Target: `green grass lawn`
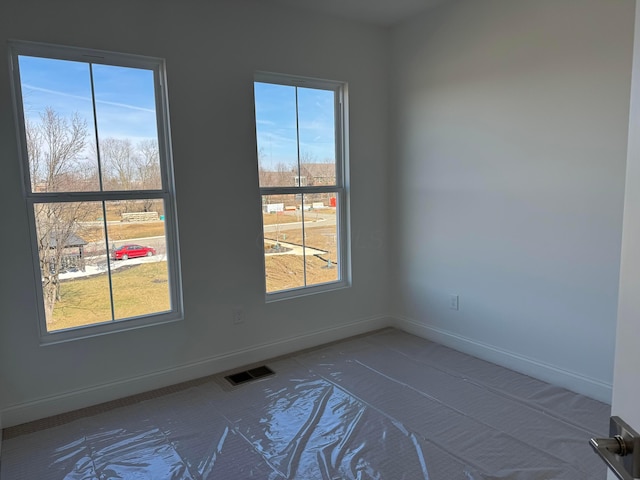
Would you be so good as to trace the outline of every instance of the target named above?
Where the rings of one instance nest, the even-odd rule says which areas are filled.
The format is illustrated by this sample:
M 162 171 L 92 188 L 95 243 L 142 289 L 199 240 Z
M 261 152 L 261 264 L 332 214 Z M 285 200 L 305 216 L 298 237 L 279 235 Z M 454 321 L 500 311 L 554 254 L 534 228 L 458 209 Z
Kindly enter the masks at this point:
M 167 263 L 162 261 L 122 267 L 112 272 L 113 289 L 116 320 L 165 311 L 170 309 Z M 49 331 L 57 330 L 111 321 L 112 317 L 110 303 L 108 277 L 105 273 L 94 276 L 62 281 L 61 286 L 61 300 L 55 304 L 53 322 L 47 326 Z
M 165 225 L 163 221 L 158 222 L 150 222 L 109 224 L 109 239 L 115 241 L 130 239 L 159 236 L 165 236 Z M 78 233 L 85 241 L 89 242 L 100 241 L 104 239 L 104 231 L 102 226 L 90 225 L 92 226 L 84 226 L 79 229 Z

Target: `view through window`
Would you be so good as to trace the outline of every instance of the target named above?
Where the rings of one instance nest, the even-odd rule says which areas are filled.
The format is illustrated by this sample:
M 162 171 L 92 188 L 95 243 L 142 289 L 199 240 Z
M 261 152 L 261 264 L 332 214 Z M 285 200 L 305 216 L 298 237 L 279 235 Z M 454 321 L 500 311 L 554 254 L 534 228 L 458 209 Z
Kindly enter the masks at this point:
M 286 76 L 263 74 L 257 76 L 254 84 L 258 157 L 259 186 L 261 190 L 266 282 L 266 294 L 296 295 L 296 290 L 303 289 L 321 290 L 346 285 L 347 259 L 345 242 L 346 216 L 344 153 L 344 85 L 340 83 Z
M 159 59 L 27 43 L 14 43 L 12 47 L 16 101 L 24 161 L 25 191 L 34 240 L 34 262 L 39 280 L 43 333 L 61 332 L 80 327 L 107 325 L 106 331 L 121 320 L 139 319 L 139 323 L 178 318 L 180 309 L 178 262 L 176 256 L 175 213 L 166 109 L 166 95 L 163 89 L 163 62 Z

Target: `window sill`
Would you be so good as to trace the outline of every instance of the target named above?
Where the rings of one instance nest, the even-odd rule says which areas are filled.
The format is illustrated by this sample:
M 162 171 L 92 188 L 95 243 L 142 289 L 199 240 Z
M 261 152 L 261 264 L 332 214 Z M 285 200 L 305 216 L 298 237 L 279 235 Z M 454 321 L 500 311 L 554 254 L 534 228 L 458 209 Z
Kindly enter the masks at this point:
M 341 281 L 339 282 L 334 282 L 307 287 L 303 287 L 280 291 L 272 293 L 267 293 L 265 296 L 265 303 L 271 303 L 313 295 L 328 292 L 350 288 L 351 284 L 345 281 Z
M 117 321 L 111 321 L 100 324 L 90 325 L 92 326 L 77 327 L 61 330 L 49 332 L 43 332 L 40 337 L 40 346 L 47 346 L 70 342 L 105 335 L 165 324 L 179 322 L 183 320 L 183 315 L 178 313 L 168 313 L 163 315 L 150 316 Z

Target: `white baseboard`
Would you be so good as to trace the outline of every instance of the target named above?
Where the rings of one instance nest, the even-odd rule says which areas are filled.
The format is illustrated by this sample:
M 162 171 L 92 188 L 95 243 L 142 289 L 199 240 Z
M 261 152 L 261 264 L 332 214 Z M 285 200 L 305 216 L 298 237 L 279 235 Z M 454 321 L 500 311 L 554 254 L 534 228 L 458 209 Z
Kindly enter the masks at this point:
M 307 333 L 234 351 L 140 376 L 126 378 L 116 381 L 54 395 L 19 404 L 7 406 L 0 413 L 3 428 L 5 428 L 90 406 L 203 377 L 294 352 L 390 326 L 393 320 L 386 316 L 375 316 L 335 327 Z
M 544 381 L 584 395 L 611 405 L 612 391 L 612 385 L 590 377 L 563 369 L 519 354 L 495 347 L 442 329 L 427 325 L 405 317 L 394 316 L 392 326 L 404 331 L 452 348 Z

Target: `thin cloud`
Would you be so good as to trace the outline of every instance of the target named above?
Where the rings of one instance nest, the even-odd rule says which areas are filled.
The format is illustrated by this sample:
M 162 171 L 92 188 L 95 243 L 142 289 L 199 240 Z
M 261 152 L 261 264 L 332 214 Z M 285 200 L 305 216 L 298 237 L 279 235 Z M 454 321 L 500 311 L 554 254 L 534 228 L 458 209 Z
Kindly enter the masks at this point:
M 97 103 L 114 106 L 121 107 L 144 112 L 151 113 L 155 114 L 155 109 L 150 109 L 142 107 L 139 107 L 127 104 L 120 103 L 116 102 L 112 102 L 103 100 L 96 100 Z
M 255 120 L 257 121 L 255 122 L 259 125 L 273 126 L 277 125 L 276 122 L 262 119 Z
M 66 97 L 84 101 L 89 101 L 89 98 L 82 96 L 67 93 L 26 84 L 23 84 L 23 89 L 26 88 L 36 91 L 44 93 Z M 149 113 L 155 113 L 155 109 L 150 109 L 122 103 L 103 100 L 98 100 L 97 98 L 96 103 L 113 106 L 125 108 L 133 110 L 141 111 Z

